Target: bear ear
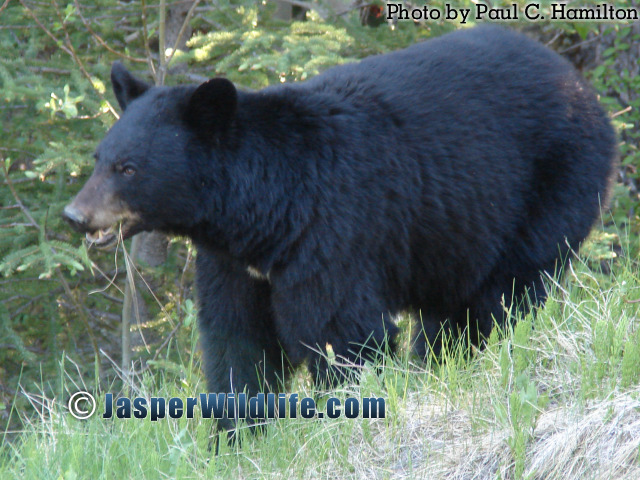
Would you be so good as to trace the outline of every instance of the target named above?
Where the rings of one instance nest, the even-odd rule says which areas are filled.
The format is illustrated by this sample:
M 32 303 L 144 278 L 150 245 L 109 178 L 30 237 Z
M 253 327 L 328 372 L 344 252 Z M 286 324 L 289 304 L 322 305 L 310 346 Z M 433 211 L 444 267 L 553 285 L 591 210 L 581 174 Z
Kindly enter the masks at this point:
M 185 113 L 185 119 L 188 125 L 192 128 L 205 140 L 214 140 L 220 134 L 227 130 L 233 121 L 236 113 L 238 98 L 237 91 L 233 83 L 224 78 L 213 78 L 199 85 L 189 99 Z
M 111 79 L 115 95 L 122 110 L 124 111 L 130 103 L 148 90 L 152 86 L 134 77 L 121 63 L 117 61 L 113 63 L 111 71 Z

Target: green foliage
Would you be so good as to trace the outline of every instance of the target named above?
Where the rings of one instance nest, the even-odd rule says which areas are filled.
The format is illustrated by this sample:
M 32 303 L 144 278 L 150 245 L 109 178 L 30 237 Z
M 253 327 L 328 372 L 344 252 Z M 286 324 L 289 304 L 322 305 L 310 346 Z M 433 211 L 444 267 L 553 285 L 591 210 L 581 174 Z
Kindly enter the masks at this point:
M 0 426 L 10 418 L 10 409 L 32 412 L 28 397 L 17 394 L 19 378 L 29 390 L 37 379 L 46 397 L 64 391 L 64 375 L 54 375 L 66 351 L 78 363 L 78 370 L 96 388 L 116 375 L 109 367 L 93 372 L 96 352 L 86 339 L 90 338 L 117 363 L 120 313 L 125 272 L 122 251 L 92 251 L 61 221 L 60 212 L 88 177 L 94 163 L 90 154 L 116 117 L 108 83 L 110 63 L 118 58 L 145 77 L 149 59 L 157 63 L 158 26 L 157 5 L 146 4 L 146 30 L 142 23 L 142 1 L 116 2 L 99 0 L 89 3 L 10 2 L 0 15 L 0 109 L 2 136 L 0 155 L 4 174 L 0 191 L 0 353 Z M 284 22 L 274 18 L 275 2 L 221 1 L 197 10 L 187 52 L 178 51 L 173 58 L 167 83 L 177 83 L 221 74 L 247 88 L 260 88 L 274 83 L 302 81 L 331 66 L 374 54 L 396 49 L 461 26 L 454 22 L 415 24 L 408 22 L 376 28 L 362 27 L 356 10 L 338 16 L 309 11 L 305 21 Z M 85 431 L 77 425 L 56 425 L 57 431 L 89 434 L 89 443 L 79 442 L 80 435 L 58 435 L 64 457 L 49 457 L 44 465 L 37 453 L 48 448 L 46 437 L 27 438 L 15 458 L 22 471 L 37 477 L 83 477 L 101 473 L 86 468 L 97 452 L 110 452 L 112 458 L 134 452 L 122 466 L 108 464 L 115 476 L 156 476 L 159 461 L 169 476 L 189 475 L 192 468 L 215 474 L 252 468 L 247 462 L 229 463 L 227 456 L 212 462 L 183 455 L 191 448 L 206 449 L 206 426 L 196 427 L 192 424 L 143 430 L 145 442 L 138 441 L 134 426 L 107 426 L 91 423 Z M 142 343 L 137 350 L 150 369 L 179 377 L 178 386 L 191 394 L 197 381 L 193 300 L 190 245 L 174 239 L 166 264 L 159 269 L 140 268 L 152 290 L 141 288 L 151 311 L 149 325 L 135 325 L 133 330 L 150 332 L 167 342 Z M 516 326 L 508 343 L 496 332 L 487 343 L 498 348 L 500 405 L 489 402 L 480 426 L 493 416 L 510 429 L 508 444 L 514 457 L 517 478 L 524 472 L 524 453 L 548 396 L 532 373 L 538 368 L 535 323 L 530 317 Z M 567 325 L 590 339 L 572 367 L 580 378 L 584 398 L 596 397 L 603 388 L 637 386 L 640 366 L 640 330 L 633 318 L 636 310 L 623 302 L 611 304 L 613 316 L 597 316 L 592 323 L 578 321 L 562 302 L 550 302 L 547 308 L 567 317 Z M 625 136 L 621 149 L 626 175 L 635 181 L 640 157 L 637 147 L 640 103 L 629 95 L 640 90 L 637 75 L 612 68 L 617 58 L 639 39 L 627 26 L 610 25 L 617 33 L 614 45 L 604 52 L 604 63 L 586 74 L 604 95 L 601 100 L 611 113 L 622 112 L 614 121 Z M 381 377 L 365 375 L 364 386 L 387 395 L 391 412 L 399 412 L 422 381 L 452 404 L 461 404 L 469 394 L 470 379 L 478 365 L 467 368 L 472 354 L 459 344 L 445 354 L 445 361 L 415 379 L 408 356 Z M 296 424 L 300 452 L 310 443 L 322 459 L 333 456 L 326 443 L 347 452 L 349 436 L 333 439 L 334 423 L 325 431 Z M 616 226 L 638 233 L 638 196 L 629 194 L 628 186 L 617 186 L 613 214 Z M 594 271 L 604 259 L 617 268 L 611 244 L 618 239 L 601 231 L 587 246 Z M 571 292 L 576 305 L 597 310 L 597 300 L 580 297 L 604 280 L 584 275 L 585 290 Z M 584 39 L 598 32 L 598 24 L 554 24 L 555 29 Z M 273 463 L 300 462 L 299 454 L 290 445 Z M 363 426 L 370 444 L 376 433 L 375 427 Z M 388 420 L 385 428 L 398 428 L 399 418 Z M 435 0 L 429 7 L 444 9 L 445 0 Z M 268 434 L 277 439 L 288 438 L 285 431 Z M 463 0 L 457 7 L 472 7 L 472 0 Z M 153 439 L 154 451 L 148 452 L 147 437 Z M 636 255 L 635 239 L 627 254 Z M 344 452 L 341 465 L 349 464 Z
M 636 331 L 624 341 L 623 353 L 621 367 L 621 385 L 624 389 L 640 382 L 640 328 L 636 327 Z
M 191 71 L 197 71 L 198 65 L 206 65 L 204 70 L 207 75 L 223 75 L 244 86 L 256 89 L 280 82 L 302 81 L 315 75 L 331 66 L 348 62 L 366 56 L 405 46 L 429 35 L 428 31 L 417 29 L 411 25 L 401 25 L 394 33 L 387 28 L 364 30 L 357 22 L 355 14 L 340 21 L 325 21 L 312 11 L 307 14 L 307 21 L 275 22 L 271 17 L 274 5 L 270 2 L 256 3 L 247 2 L 246 5 L 224 11 L 224 22 L 238 27 L 212 31 L 202 31 L 194 35 L 188 43 L 191 50 L 187 52 L 177 52 L 174 58 L 174 64 L 188 62 Z
M 225 74 L 231 79 L 253 88 L 260 88 L 276 82 L 303 80 L 330 66 L 346 62 L 354 59 L 343 56 L 343 51 L 353 40 L 344 29 L 323 23 L 295 22 L 291 23 L 287 30 L 270 31 L 264 28 L 258 28 L 256 23 L 256 28 L 247 31 L 215 32 L 196 36 L 188 43 L 192 50 L 189 54 L 177 55 L 176 61 L 192 60 L 214 64 L 216 74 Z
M 640 163 L 640 151 L 638 147 L 640 135 L 640 77 L 628 69 L 637 63 L 637 58 L 630 60 L 635 63 L 628 65 L 617 66 L 619 57 L 629 50 L 631 44 L 637 43 L 640 38 L 640 34 L 634 32 L 630 26 L 620 25 L 611 25 L 604 33 L 614 33 L 613 44 L 602 53 L 603 61 L 589 73 L 588 77 L 598 91 L 606 93 L 601 98 L 601 102 L 607 107 L 609 111 L 616 114 L 614 121 L 622 138 L 620 146 L 621 163 L 625 177 L 633 184 L 632 189 L 637 191 L 637 185 L 640 178 L 640 172 L 637 167 Z M 619 228 L 630 228 L 633 232 L 638 232 L 640 205 L 640 198 L 637 193 L 630 195 L 621 187 L 618 194 L 614 198 L 614 221 Z
M 513 343 L 506 342 L 501 345 L 499 358 L 502 384 L 508 394 L 506 402 L 495 402 L 495 414 L 500 423 L 508 426 L 511 431 L 507 441 L 514 459 L 514 478 L 519 479 L 524 478 L 527 448 L 533 438 L 537 417 L 549 401 L 547 395 L 540 393 L 537 382 L 532 377 L 535 367 L 536 352 L 532 337 L 533 331 L 533 319 L 531 315 L 518 321 L 513 328 Z

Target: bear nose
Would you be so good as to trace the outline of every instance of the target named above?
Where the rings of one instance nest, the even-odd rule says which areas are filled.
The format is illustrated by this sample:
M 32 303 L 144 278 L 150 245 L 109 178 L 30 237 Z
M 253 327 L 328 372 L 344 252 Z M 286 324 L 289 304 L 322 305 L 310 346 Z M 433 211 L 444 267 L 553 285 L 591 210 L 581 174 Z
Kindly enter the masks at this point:
M 82 233 L 86 231 L 88 220 L 77 208 L 70 204 L 66 206 L 61 216 L 77 231 Z

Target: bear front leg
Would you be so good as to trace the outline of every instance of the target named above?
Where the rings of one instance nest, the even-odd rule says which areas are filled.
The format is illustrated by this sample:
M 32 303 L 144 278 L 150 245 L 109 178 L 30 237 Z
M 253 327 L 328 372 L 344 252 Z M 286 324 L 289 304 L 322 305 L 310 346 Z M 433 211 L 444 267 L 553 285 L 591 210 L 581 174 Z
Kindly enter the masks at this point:
M 375 360 L 381 353 L 394 350 L 397 327 L 389 321 L 389 313 L 380 297 L 376 295 L 371 287 L 361 281 L 347 282 L 349 290 L 332 289 L 332 282 L 323 282 L 317 276 L 284 288 L 274 282 L 273 305 L 280 338 L 291 364 L 296 365 L 306 362 L 316 384 L 320 387 L 334 388 L 343 383 L 357 379 L 358 367 L 366 360 Z M 335 356 L 335 360 L 329 360 L 328 346 Z
M 240 263 L 229 257 L 200 249 L 197 258 L 197 283 L 200 307 L 198 320 L 207 386 L 210 393 L 247 392 L 247 399 L 259 392 L 277 391 L 284 375 L 282 351 L 276 333 L 270 301 L 270 286 L 268 282 L 252 278 Z M 219 429 L 234 429 L 235 421 L 227 417 L 218 421 Z

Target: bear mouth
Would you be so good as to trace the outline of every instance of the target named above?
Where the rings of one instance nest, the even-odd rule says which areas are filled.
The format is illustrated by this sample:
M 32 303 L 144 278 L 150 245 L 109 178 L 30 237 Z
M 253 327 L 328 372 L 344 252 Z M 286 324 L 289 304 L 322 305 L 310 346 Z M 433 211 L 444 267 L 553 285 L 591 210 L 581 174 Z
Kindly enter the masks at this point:
M 96 248 L 103 249 L 109 248 L 120 241 L 124 241 L 134 235 L 140 229 L 120 223 L 120 224 L 111 226 L 105 229 L 100 229 L 90 232 L 86 232 L 85 237 L 90 246 L 95 246 Z
M 114 232 L 115 230 L 113 226 L 106 229 L 99 229 L 95 231 L 91 232 L 86 232 L 85 237 L 90 246 L 95 246 L 99 248 L 106 248 L 114 244 L 117 240 L 117 236 Z

